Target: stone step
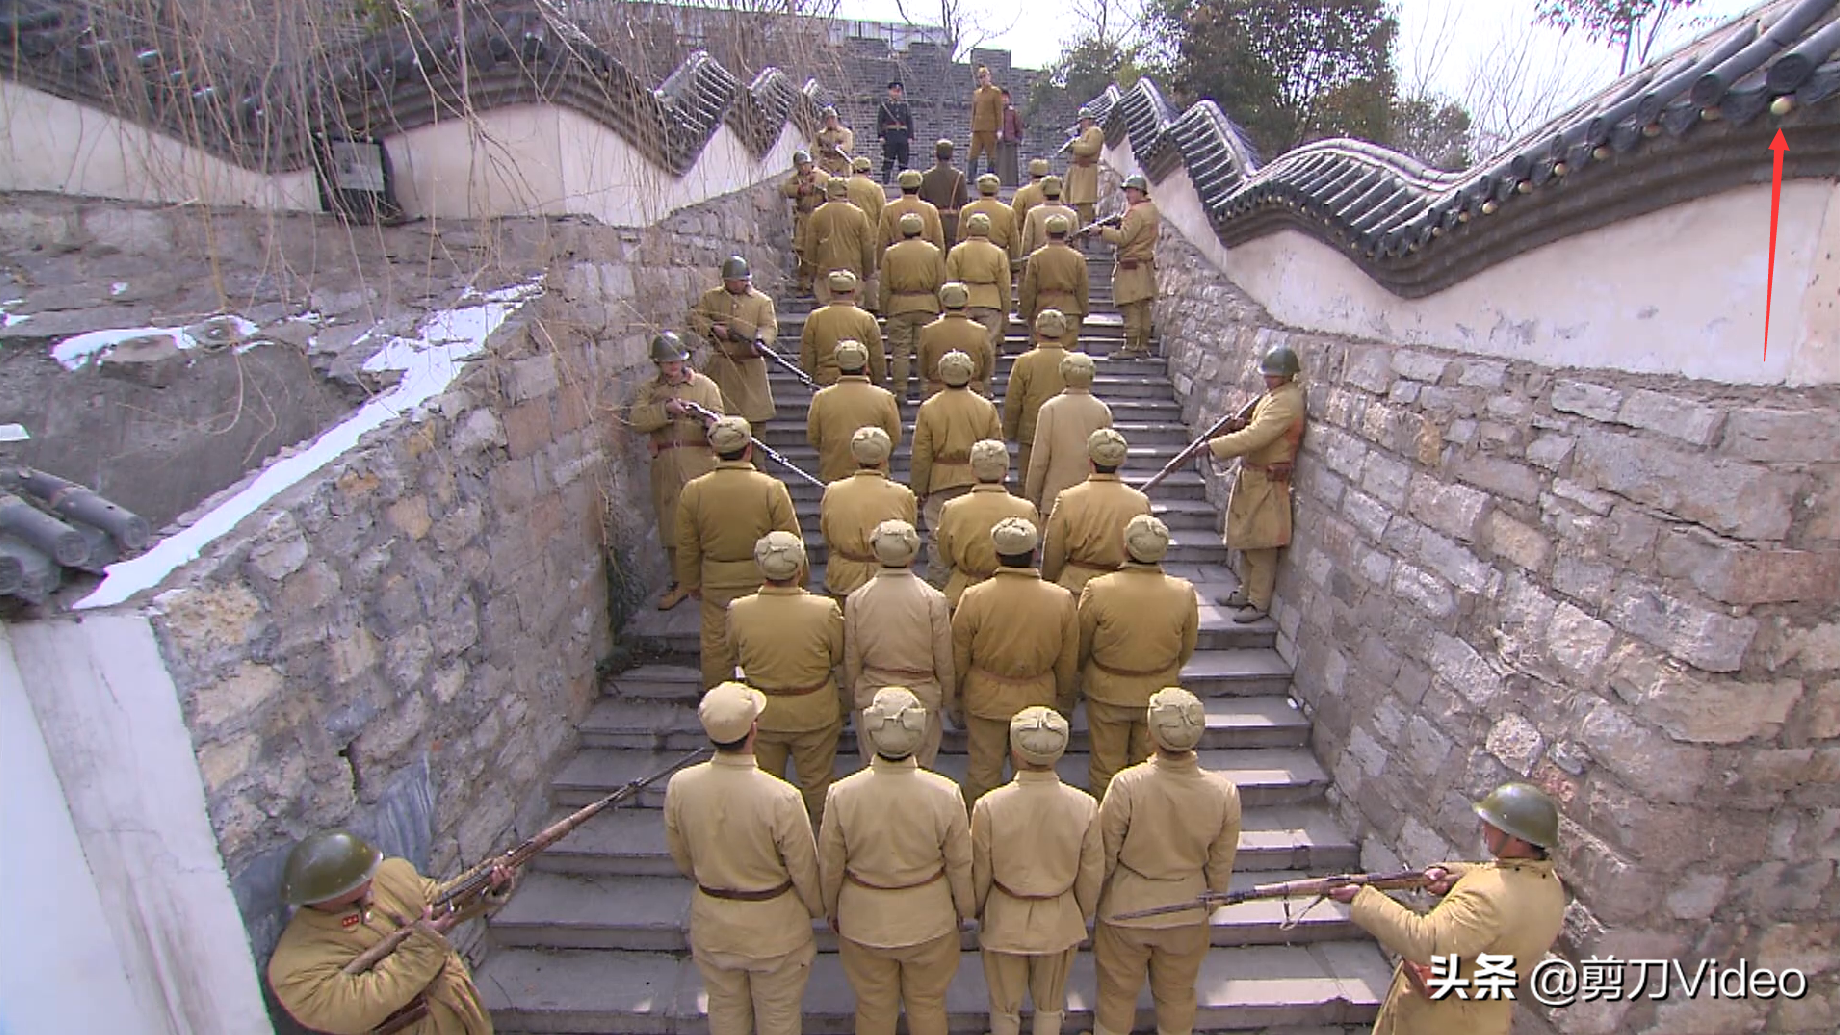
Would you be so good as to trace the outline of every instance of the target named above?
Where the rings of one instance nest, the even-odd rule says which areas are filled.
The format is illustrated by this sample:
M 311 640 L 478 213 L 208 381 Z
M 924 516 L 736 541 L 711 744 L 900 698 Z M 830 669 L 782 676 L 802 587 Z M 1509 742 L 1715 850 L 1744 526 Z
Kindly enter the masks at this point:
M 626 877 L 533 873 L 520 883 L 514 899 L 490 919 L 489 929 L 495 947 L 610 950 L 640 952 L 689 952 L 689 913 L 694 884 L 684 877 Z M 1311 899 L 1259 900 L 1216 909 L 1210 917 L 1210 944 L 1218 946 L 1293 944 L 1360 937 L 1346 907 L 1326 900 L 1304 911 Z M 1235 892 L 1263 883 L 1306 879 L 1313 875 L 1299 871 L 1234 872 L 1229 885 Z M 819 952 L 836 953 L 839 941 L 824 921 L 812 921 Z M 961 951 L 976 951 L 979 943 L 976 930 L 961 931 Z
M 635 1035 L 703 1035 L 707 1030 L 706 1006 L 699 972 L 693 961 L 673 954 L 507 948 L 492 954 L 475 978 L 499 1031 L 507 1033 L 631 1033 Z M 1210 949 L 1197 980 L 1197 1030 L 1254 1032 L 1278 1026 L 1371 1024 L 1391 978 L 1391 970 L 1371 942 L 1344 941 L 1295 946 L 1217 947 Z M 854 999 L 836 954 L 824 953 L 814 962 L 803 1004 L 803 1028 L 812 1035 L 844 1035 L 854 1029 Z M 946 998 L 950 1030 L 958 1034 L 988 1031 L 988 1004 L 980 959 L 964 952 Z M 1066 1032 L 1091 1028 L 1095 984 L 1091 953 L 1078 954 L 1069 981 Z M 1147 1030 L 1155 1024 L 1147 987 L 1140 997 L 1134 1029 Z
M 1198 752 L 1202 766 L 1230 777 L 1238 785 L 1243 803 L 1250 805 L 1275 805 L 1313 801 L 1320 797 L 1328 779 L 1310 752 L 1303 748 L 1264 748 L 1231 751 L 1207 750 Z M 553 802 L 562 807 L 579 807 L 611 793 L 626 783 L 671 764 L 678 757 L 676 753 L 584 748 L 565 764 L 550 784 Z M 1088 760 L 1084 751 L 1065 754 L 1057 767 L 1064 781 L 1075 787 L 1086 787 Z M 941 752 L 932 769 L 962 783 L 967 755 Z M 839 751 L 834 768 L 837 777 L 846 776 L 863 765 L 860 756 Z M 642 807 L 661 808 L 665 791 L 662 781 L 646 788 L 639 797 Z

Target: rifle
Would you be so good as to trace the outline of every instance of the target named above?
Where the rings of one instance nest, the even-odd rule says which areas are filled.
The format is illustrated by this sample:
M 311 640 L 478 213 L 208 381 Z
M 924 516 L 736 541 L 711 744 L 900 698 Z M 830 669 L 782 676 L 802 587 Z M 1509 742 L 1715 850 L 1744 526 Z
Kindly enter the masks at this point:
M 1205 892 L 1192 900 L 1117 914 L 1110 919 L 1127 920 L 1181 912 L 1197 908 L 1209 909 L 1256 900 L 1312 897 L 1313 901 L 1293 916 L 1288 916 L 1283 927 L 1292 927 L 1310 909 L 1327 897 L 1330 891 L 1346 886 L 1367 886 L 1382 890 L 1418 890 L 1432 883 L 1423 872 L 1409 870 L 1390 873 L 1348 874 L 1259 885 L 1239 892 Z
M 758 337 L 752 342 L 759 353 L 793 375 L 810 390 L 816 392 L 819 387 L 814 379 L 788 358 L 768 345 L 764 337 Z
M 630 781 L 609 795 L 585 806 L 500 855 L 488 859 L 441 886 L 431 904 L 436 911 L 461 912 L 477 907 L 490 889 L 492 871 L 498 867 L 517 869 L 607 808 L 616 806 L 635 796 L 650 784 L 700 760 L 711 752 L 711 748 L 700 748 L 685 755 L 666 768 Z M 393 932 L 344 966 L 343 971 L 350 976 L 365 973 L 391 954 L 414 933 L 414 926 L 406 926 Z M 379 1033 L 399 1029 L 378 1028 Z
M 808 483 L 821 489 L 826 488 L 825 483 L 800 468 L 757 437 L 750 435 L 751 444 L 770 459 L 780 464 Z M 684 407 L 707 423 L 720 419 L 720 415 L 688 400 L 678 400 Z
M 1147 492 L 1198 455 L 1211 439 L 1220 433 L 1229 423 L 1248 420 L 1259 402 L 1265 396 L 1261 394 L 1252 399 L 1236 413 L 1223 416 L 1193 441 L 1158 472 L 1138 487 L 1140 491 Z
M 1083 237 L 1099 229 L 1121 225 L 1123 218 L 1123 213 L 1102 217 L 1083 227 L 1074 232 L 1073 237 Z

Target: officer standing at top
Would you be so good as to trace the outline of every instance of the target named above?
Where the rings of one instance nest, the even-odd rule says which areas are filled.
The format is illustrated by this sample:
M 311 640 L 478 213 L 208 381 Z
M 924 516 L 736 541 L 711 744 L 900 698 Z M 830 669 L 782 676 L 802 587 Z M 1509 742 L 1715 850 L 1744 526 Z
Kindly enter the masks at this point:
M 1124 483 L 1117 473 L 1128 455 L 1128 443 L 1121 433 L 1108 427 L 1091 432 L 1085 445 L 1091 472 L 1085 481 L 1061 492 L 1049 511 L 1042 562 L 1042 577 L 1057 583 L 1077 595 L 1092 578 L 1118 570 L 1126 561 L 1123 533 L 1131 518 L 1152 513 L 1146 494 Z
M 1140 175 L 1127 177 L 1123 187 L 1128 206 L 1120 225 L 1100 229 L 1104 240 L 1116 246 L 1116 259 L 1113 277 L 1114 298 L 1124 317 L 1124 348 L 1112 355 L 1118 359 L 1150 357 L 1151 307 L 1157 296 L 1155 269 L 1155 247 L 1160 228 L 1160 215 L 1154 203 L 1149 200 L 1147 179 Z
M 987 159 L 989 170 L 994 171 L 997 158 L 998 133 L 1002 129 L 1004 104 L 1002 90 L 994 85 L 989 67 L 979 65 L 975 71 L 976 86 L 971 99 L 971 138 L 967 169 L 975 177 L 980 154 Z
M 1303 389 L 1294 381 L 1301 368 L 1295 351 L 1281 344 L 1270 349 L 1259 363 L 1267 389 L 1248 420 L 1228 422 L 1225 435 L 1212 439 L 1208 445 L 1214 459 L 1222 461 L 1241 456 L 1239 471 L 1229 498 L 1225 542 L 1242 553 L 1242 590 L 1225 601 L 1239 608 L 1233 620 L 1243 623 L 1255 622 L 1269 614 L 1275 581 L 1278 549 L 1290 543 L 1292 532 L 1291 484 L 1294 464 L 1305 428 L 1306 404 Z
M 897 79 L 888 83 L 886 98 L 879 104 L 877 113 L 878 135 L 882 142 L 883 158 L 881 177 L 883 183 L 891 182 L 893 173 L 910 166 L 910 144 L 913 132 L 913 120 L 909 106 L 905 100 L 903 83 Z
M 653 337 L 649 351 L 659 375 L 640 386 L 627 418 L 633 430 L 649 436 L 650 482 L 652 501 L 672 583 L 657 605 L 660 610 L 670 610 L 689 595 L 689 589 L 677 580 L 676 560 L 676 512 L 683 488 L 693 479 L 714 469 L 717 459 L 709 447 L 705 422 L 682 405 L 690 402 L 719 414 L 725 411 L 724 395 L 714 381 L 688 367 L 689 353 L 678 334 L 666 332 Z
M 752 287 L 750 267 L 745 258 L 737 255 L 725 259 L 721 267 L 722 285 L 705 291 L 687 319 L 691 332 L 703 338 L 710 348 L 706 374 L 720 389 L 724 405 L 720 411 L 745 417 L 758 435 L 763 433 L 767 422 L 777 414 L 764 359 L 754 343 L 758 338 L 773 344 L 778 334 L 775 305 L 770 297 Z
M 1093 111 L 1088 107 L 1081 107 L 1079 114 L 1079 131 L 1069 144 L 1072 157 L 1066 179 L 1065 190 L 1065 202 L 1075 208 L 1080 227 L 1092 223 L 1099 190 L 1099 160 L 1105 144 L 1104 131 L 1095 124 Z
M 880 566 L 874 577 L 850 594 L 845 603 L 845 674 L 855 711 L 867 710 L 877 691 L 890 686 L 906 686 L 927 711 L 927 723 L 921 743 L 913 753 L 920 766 L 931 768 L 943 736 L 941 718 L 946 687 L 954 684 L 953 656 L 948 605 L 943 594 L 916 576 L 912 569 L 920 539 L 911 521 L 889 520 L 878 525 L 869 542 Z M 858 725 L 867 725 L 866 715 Z

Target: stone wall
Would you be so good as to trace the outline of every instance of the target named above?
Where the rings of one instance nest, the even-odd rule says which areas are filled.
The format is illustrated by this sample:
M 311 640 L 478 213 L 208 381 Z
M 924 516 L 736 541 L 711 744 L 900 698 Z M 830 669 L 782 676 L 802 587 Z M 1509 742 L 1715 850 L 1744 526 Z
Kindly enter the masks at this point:
M 1311 418 L 1296 476 L 1296 544 L 1285 553 L 1277 590 L 1282 649 L 1296 664 L 1295 693 L 1314 718 L 1314 749 L 1334 778 L 1333 800 L 1374 870 L 1477 854 L 1477 824 L 1468 802 L 1503 779 L 1528 777 L 1557 795 L 1565 814 L 1559 868 L 1574 896 L 1558 951 L 1568 957 L 1717 959 L 1804 970 L 1812 991 L 1803 1000 L 1598 1003 L 1552 1012 L 1530 1028 L 1578 1033 L 1811 1032 L 1840 1017 L 1840 922 L 1840 554 L 1840 391 L 1740 388 L 1679 378 L 1558 369 L 1526 362 L 1300 332 L 1278 324 L 1167 225 L 1162 240 L 1158 326 L 1192 425 L 1239 406 L 1260 388 L 1256 356 L 1283 341 L 1303 359 Z M 1226 480 L 1210 489 L 1224 505 Z

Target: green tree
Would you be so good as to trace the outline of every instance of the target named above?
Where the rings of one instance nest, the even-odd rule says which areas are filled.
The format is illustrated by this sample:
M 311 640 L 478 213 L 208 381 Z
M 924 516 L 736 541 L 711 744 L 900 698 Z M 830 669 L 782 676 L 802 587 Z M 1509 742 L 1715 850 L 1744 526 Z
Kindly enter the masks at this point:
M 1394 99 L 1390 116 L 1391 135 L 1386 142 L 1395 149 L 1437 169 L 1456 172 L 1465 169 L 1472 163 L 1472 119 L 1470 113 L 1458 102 L 1435 96 Z
M 1699 0 L 1539 0 L 1535 19 L 1567 31 L 1578 29 L 1589 39 L 1607 44 L 1622 51 L 1619 74 L 1627 72 L 1631 66 L 1646 63 L 1653 47 L 1672 15 L 1695 5 Z

